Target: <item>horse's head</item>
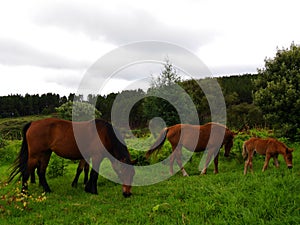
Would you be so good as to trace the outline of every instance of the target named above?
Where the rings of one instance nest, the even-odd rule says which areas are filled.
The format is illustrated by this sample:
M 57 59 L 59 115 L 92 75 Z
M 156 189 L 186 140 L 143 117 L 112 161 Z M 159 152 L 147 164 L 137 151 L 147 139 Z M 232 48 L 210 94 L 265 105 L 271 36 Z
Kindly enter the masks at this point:
M 285 160 L 288 167 L 290 169 L 293 167 L 292 162 L 292 155 L 293 149 L 289 148 L 286 148 Z
M 116 161 L 112 163 L 112 165 L 119 178 L 123 184 L 122 185 L 123 196 L 125 197 L 129 197 L 132 195 L 131 190 L 133 179 L 134 174 L 135 176 L 135 171 L 134 169 L 133 162 L 126 160 L 121 160 L 121 162 L 116 160 Z

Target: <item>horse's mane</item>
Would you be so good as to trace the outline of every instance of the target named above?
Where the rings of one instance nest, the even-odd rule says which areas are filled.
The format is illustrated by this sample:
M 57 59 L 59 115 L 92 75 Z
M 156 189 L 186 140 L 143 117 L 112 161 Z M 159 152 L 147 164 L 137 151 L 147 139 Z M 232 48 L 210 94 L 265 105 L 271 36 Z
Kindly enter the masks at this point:
M 99 125 L 104 126 L 107 128 L 108 136 L 111 137 L 111 141 L 113 142 L 113 150 L 115 154 L 114 157 L 116 157 L 118 159 L 126 159 L 126 162 L 124 163 L 131 164 L 130 154 L 129 153 L 127 149 L 127 147 L 124 140 L 122 136 L 118 130 L 113 128 L 112 124 L 102 119 L 95 119 L 94 121 L 96 125 Z

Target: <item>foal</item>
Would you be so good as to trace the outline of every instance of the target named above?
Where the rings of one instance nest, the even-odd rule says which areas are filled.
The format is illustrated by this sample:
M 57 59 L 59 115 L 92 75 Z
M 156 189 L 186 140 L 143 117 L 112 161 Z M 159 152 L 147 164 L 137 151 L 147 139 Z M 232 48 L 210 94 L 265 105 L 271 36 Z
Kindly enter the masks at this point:
M 254 137 L 244 142 L 243 146 L 243 150 L 242 155 L 245 160 L 247 156 L 248 157 L 245 163 L 244 170 L 244 174 L 246 175 L 248 167 L 250 167 L 250 168 L 253 173 L 252 161 L 254 152 L 256 152 L 262 155 L 265 155 L 265 162 L 262 171 L 266 170 L 268 166 L 270 158 L 273 157 L 275 166 L 279 168 L 278 158 L 278 154 L 282 154 L 288 167 L 288 168 L 292 168 L 292 155 L 293 149 L 288 148 L 285 144 L 275 139 L 271 138 L 264 139 L 258 138 L 254 138 Z

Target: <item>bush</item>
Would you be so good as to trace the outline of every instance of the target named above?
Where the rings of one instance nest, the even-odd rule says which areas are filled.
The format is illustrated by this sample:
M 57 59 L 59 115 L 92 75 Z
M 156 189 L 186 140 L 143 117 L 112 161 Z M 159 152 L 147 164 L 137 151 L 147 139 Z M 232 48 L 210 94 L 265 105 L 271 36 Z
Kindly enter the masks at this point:
M 83 121 L 90 120 L 97 118 L 100 118 L 102 114 L 91 104 L 86 102 L 72 102 L 70 101 L 66 103 L 55 109 L 57 113 L 59 118 L 67 120 Z
M 61 176 L 63 176 L 66 170 L 67 165 L 65 161 L 67 161 L 66 160 L 54 154 L 51 157 L 47 171 L 47 175 L 51 178 L 55 178 Z
M 7 141 L 0 136 L 0 148 L 3 148 L 7 145 Z
M 10 164 L 13 163 L 16 158 L 17 157 L 21 147 L 21 142 L 23 141 L 6 141 L 2 139 L 2 146 L 0 149 L 0 158 L 1 164 L 4 163 Z M 1 139 L 0 142 L 1 144 Z

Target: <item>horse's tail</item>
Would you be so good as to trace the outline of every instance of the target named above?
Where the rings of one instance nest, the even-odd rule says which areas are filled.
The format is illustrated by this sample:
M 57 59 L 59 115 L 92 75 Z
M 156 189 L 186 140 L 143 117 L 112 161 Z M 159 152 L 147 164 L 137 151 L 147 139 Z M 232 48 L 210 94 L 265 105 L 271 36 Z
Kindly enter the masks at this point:
M 23 139 L 21 147 L 21 149 L 18 156 L 15 160 L 12 166 L 12 170 L 9 176 L 9 178 L 8 182 L 11 182 L 14 178 L 14 177 L 20 173 L 22 175 L 23 175 L 27 168 L 28 156 L 28 145 L 26 135 L 27 131 L 29 128 L 31 124 L 31 122 L 25 125 L 23 129 Z
M 246 159 L 248 155 L 248 153 L 245 142 L 244 141 L 243 145 L 242 149 L 243 147 L 242 155 L 244 159 Z
M 160 134 L 157 140 L 156 141 L 146 153 L 146 158 L 148 159 L 152 153 L 153 154 L 156 150 L 160 150 L 164 143 L 167 137 L 167 134 L 169 130 L 169 128 L 164 128 L 160 133 Z

